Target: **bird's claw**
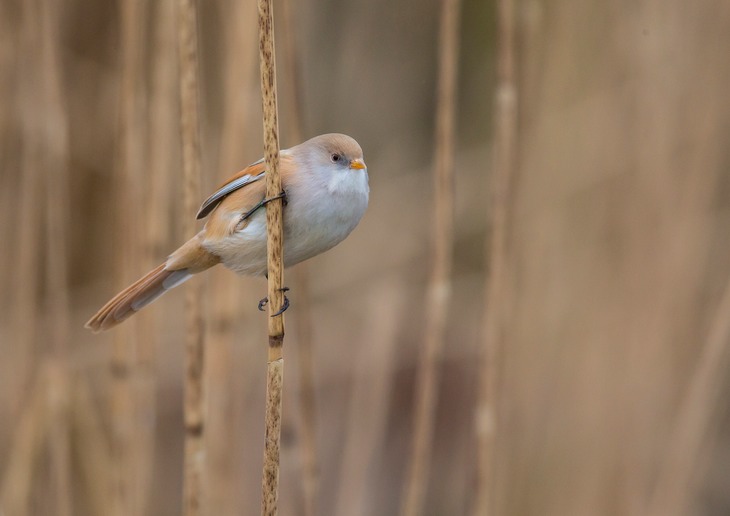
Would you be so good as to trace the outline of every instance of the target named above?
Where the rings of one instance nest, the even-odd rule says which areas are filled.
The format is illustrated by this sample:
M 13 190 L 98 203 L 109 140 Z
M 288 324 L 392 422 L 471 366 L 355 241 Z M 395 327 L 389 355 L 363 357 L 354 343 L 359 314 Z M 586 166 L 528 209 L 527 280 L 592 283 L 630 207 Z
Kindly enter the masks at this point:
M 283 304 L 281 308 L 275 313 L 271 315 L 271 317 L 275 317 L 280 315 L 282 314 L 289 308 L 290 304 L 288 299 L 287 296 L 284 296 Z
M 290 302 L 285 294 L 282 307 L 275 313 L 270 316 L 275 317 L 280 315 L 289 308 Z M 269 301 L 268 296 L 263 298 L 259 301 L 258 306 L 259 311 L 264 311 L 266 306 Z M 282 292 L 286 292 L 290 290 L 288 287 L 284 287 L 278 290 Z

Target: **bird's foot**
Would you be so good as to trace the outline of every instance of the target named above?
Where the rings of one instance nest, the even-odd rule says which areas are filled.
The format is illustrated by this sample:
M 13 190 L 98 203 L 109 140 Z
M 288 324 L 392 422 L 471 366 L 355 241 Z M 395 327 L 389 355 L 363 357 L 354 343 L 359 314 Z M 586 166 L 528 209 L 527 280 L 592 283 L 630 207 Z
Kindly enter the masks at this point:
M 290 307 L 290 303 L 286 295 L 284 295 L 284 299 L 282 307 L 275 313 L 270 316 L 272 317 L 279 316 Z M 260 311 L 264 311 L 266 306 L 269 302 L 268 296 L 259 301 L 258 308 Z M 284 287 L 278 290 L 282 292 L 286 292 L 290 290 L 288 287 Z

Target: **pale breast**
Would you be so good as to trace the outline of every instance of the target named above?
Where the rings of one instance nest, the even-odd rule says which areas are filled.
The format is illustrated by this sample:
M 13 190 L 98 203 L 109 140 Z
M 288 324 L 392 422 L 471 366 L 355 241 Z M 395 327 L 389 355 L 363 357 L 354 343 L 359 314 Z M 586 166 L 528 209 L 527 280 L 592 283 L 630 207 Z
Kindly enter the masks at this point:
M 369 191 L 367 173 L 362 169 L 350 173 L 327 178 L 323 181 L 317 178 L 300 183 L 286 185 L 287 203 L 284 209 L 284 257 L 285 267 L 291 266 L 329 250 L 347 237 L 359 223 L 367 207 Z M 220 257 L 225 266 L 241 274 L 262 275 L 266 270 L 266 233 L 265 210 L 262 208 L 252 215 L 247 226 L 223 239 L 205 243 L 206 247 Z
M 364 214 L 368 204 L 369 191 L 367 173 L 363 170 L 342 174 L 338 174 L 321 183 L 312 196 L 310 188 L 303 192 L 301 188 L 293 188 L 290 194 L 289 204 L 285 210 L 285 265 L 290 266 L 329 250 L 347 237 L 355 228 Z

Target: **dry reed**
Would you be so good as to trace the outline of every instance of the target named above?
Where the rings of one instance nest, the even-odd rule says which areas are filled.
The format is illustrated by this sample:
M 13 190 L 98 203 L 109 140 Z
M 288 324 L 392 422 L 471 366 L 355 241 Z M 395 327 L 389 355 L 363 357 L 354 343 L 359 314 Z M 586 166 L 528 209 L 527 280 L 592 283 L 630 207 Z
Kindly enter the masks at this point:
M 20 126 L 22 147 L 20 159 L 19 204 L 17 208 L 16 238 L 17 246 L 13 265 L 17 270 L 11 277 L 15 301 L 12 306 L 12 333 L 15 340 L 24 345 L 11 348 L 15 359 L 14 367 L 18 384 L 18 392 L 24 392 L 30 387 L 34 347 L 41 333 L 37 324 L 31 324 L 40 309 L 38 292 L 40 281 L 38 273 L 41 256 L 41 219 L 43 212 L 37 208 L 44 204 L 39 146 L 36 133 L 40 125 L 39 112 L 35 109 L 40 81 L 40 70 L 31 65 L 21 68 L 18 80 L 21 121 Z M 23 6 L 19 45 L 23 54 L 35 55 L 39 53 L 37 20 L 34 4 L 26 2 Z M 21 404 L 21 395 L 10 413 L 17 416 Z
M 33 188 L 26 193 L 41 196 L 40 179 L 45 172 L 45 200 L 26 206 L 42 213 L 45 205 L 45 238 L 41 240 L 48 244 L 45 250 L 45 297 L 43 311 L 37 304 L 34 291 L 21 306 L 19 324 L 35 327 L 48 325 L 47 347 L 43 352 L 43 365 L 35 380 L 36 384 L 18 424 L 14 440 L 14 450 L 7 468 L 1 493 L 2 505 L 9 514 L 23 514 L 27 512 L 27 504 L 32 484 L 32 473 L 40 452 L 46 443 L 49 447 L 51 492 L 57 515 L 70 515 L 72 510 L 70 447 L 70 408 L 68 382 L 69 305 L 67 268 L 68 174 L 68 126 L 62 92 L 60 63 L 57 49 L 59 40 L 58 17 L 50 2 L 27 5 L 24 14 L 24 34 L 28 39 L 27 44 L 34 46 L 38 58 L 32 63 L 33 75 L 39 78 L 40 87 L 34 94 L 34 101 L 41 109 L 28 111 L 30 125 L 24 135 L 29 168 L 24 172 Z M 30 217 L 28 229 L 32 237 L 37 237 L 40 218 Z M 18 334 L 29 339 L 21 344 L 29 347 L 35 332 Z M 36 281 L 19 286 L 21 291 L 37 288 Z M 40 250 L 37 244 L 22 247 L 21 251 Z M 28 257 L 32 268 L 38 267 L 37 257 Z M 37 274 L 29 269 L 25 274 Z M 35 113 L 42 114 L 42 122 Z
M 237 338 L 236 331 L 239 322 L 245 318 L 242 307 L 255 310 L 256 300 L 246 285 L 256 280 L 240 277 L 232 281 L 230 271 L 219 266 L 209 271 L 209 291 L 216 294 L 209 297 L 210 307 L 207 326 L 208 342 L 206 362 L 208 420 L 206 508 L 210 514 L 230 514 L 240 508 L 233 496 L 245 497 L 240 488 L 240 474 L 243 462 L 236 453 L 241 442 L 239 425 L 231 424 L 231 417 L 235 414 L 239 399 L 248 390 L 237 384 L 238 380 L 251 378 L 241 366 L 236 364 L 234 349 L 244 347 L 248 350 L 259 342 L 247 332 L 245 337 Z M 250 31 L 256 24 L 256 5 L 244 2 L 230 1 L 225 4 L 225 10 L 231 14 L 225 27 L 224 51 L 223 102 L 224 107 L 217 164 L 213 169 L 226 176 L 241 168 L 251 156 L 254 144 L 241 144 L 248 141 L 253 133 L 249 98 L 259 96 L 249 88 L 257 81 L 257 36 Z
M 163 0 L 146 4 L 145 18 L 150 17 L 154 22 L 139 36 L 143 38 L 151 32 L 151 52 L 143 60 L 150 68 L 148 94 L 146 88 L 139 92 L 143 102 L 149 102 L 149 113 L 139 121 L 140 127 L 156 137 L 146 150 L 147 159 L 136 173 L 137 181 L 141 187 L 140 200 L 145 219 L 136 237 L 138 241 L 136 275 L 157 265 L 161 257 L 169 252 L 171 239 L 171 205 L 178 181 L 175 173 L 179 151 L 178 110 L 177 53 L 175 0 Z M 157 400 L 158 372 L 156 353 L 162 340 L 158 327 L 160 321 L 169 319 L 169 312 L 165 311 L 166 303 L 161 303 L 156 309 L 142 312 L 135 317 L 138 334 L 144 336 L 144 344 L 137 346 L 133 373 L 135 426 L 135 445 L 133 453 L 135 480 L 134 490 L 140 511 L 147 511 L 153 492 L 153 473 L 156 461 Z
M 148 245 L 147 250 L 151 263 L 145 265 L 151 267 L 158 263 L 161 255 L 170 251 L 172 221 L 171 212 L 172 200 L 177 192 L 176 185 L 179 181 L 175 172 L 180 148 L 178 123 L 179 119 L 177 39 L 177 2 L 173 0 L 159 0 L 152 11 L 155 20 L 154 33 L 154 51 L 152 55 L 153 69 L 151 84 L 149 127 L 150 133 L 155 135 L 155 144 L 149 149 L 149 196 L 146 204 L 150 215 L 147 230 Z
M 185 434 L 185 456 L 183 498 L 184 514 L 191 516 L 202 514 L 204 501 L 203 487 L 205 483 L 205 406 L 204 383 L 205 347 L 202 309 L 203 283 L 194 281 L 186 293 L 186 367 L 184 412 Z M 184 200 L 183 204 L 186 235 L 195 234 L 196 225 L 193 217 L 200 198 L 201 165 L 198 102 L 199 93 L 198 72 L 197 9 L 195 0 L 181 0 L 178 5 L 179 37 L 182 155 L 184 180 Z
M 0 511 L 4 514 L 27 514 L 35 466 L 48 430 L 44 398 L 48 391 L 47 378 L 38 372 L 33 376 L 33 355 L 40 333 L 38 324 L 33 324 L 41 310 L 38 293 L 40 281 L 37 273 L 42 255 L 41 232 L 43 211 L 38 208 L 43 205 L 41 143 L 39 139 L 40 113 L 33 108 L 38 99 L 40 79 L 39 59 L 34 59 L 19 72 L 20 129 L 21 135 L 19 198 L 15 238 L 17 242 L 16 252 L 8 264 L 8 270 L 16 270 L 10 277 L 15 299 L 11 309 L 14 341 L 9 358 L 15 359 L 17 401 L 10 407 L 8 421 L 15 421 L 14 430 L 9 434 L 12 445 L 2 472 L 2 485 L 0 489 Z M 37 5 L 23 4 L 18 38 L 21 51 L 37 56 L 39 52 Z
M 686 392 L 677 411 L 676 419 L 661 465 L 652 497 L 646 514 L 657 516 L 667 516 L 685 514 L 697 483 L 696 475 L 702 458 L 706 456 L 708 449 L 707 442 L 717 419 L 716 409 L 723 387 L 723 383 L 730 359 L 730 281 L 726 286 L 719 302 L 707 337 L 692 375 Z
M 119 100 L 120 104 L 118 136 L 119 142 L 115 189 L 116 211 L 115 232 L 118 236 L 113 242 L 120 285 L 126 285 L 130 278 L 138 275 L 141 267 L 141 244 L 137 231 L 142 225 L 139 209 L 142 204 L 145 130 L 141 107 L 143 100 L 143 35 L 141 31 L 147 3 L 143 0 L 130 0 L 122 4 L 120 12 L 121 61 Z M 143 319 L 135 318 L 114 332 L 111 362 L 112 388 L 111 398 L 112 426 L 112 452 L 113 486 L 110 502 L 110 513 L 119 516 L 138 513 L 143 503 L 137 481 L 139 477 L 137 449 L 140 426 L 137 398 L 137 368 L 139 349 L 145 345 L 147 337 L 142 327 Z
M 52 329 L 48 331 L 51 363 L 48 388 L 49 406 L 48 422 L 55 510 L 59 516 L 70 516 L 73 510 L 71 473 L 70 430 L 71 411 L 68 362 L 70 326 L 69 319 L 68 267 L 67 252 L 69 211 L 68 136 L 68 125 L 61 83 L 62 72 L 58 52 L 60 38 L 58 25 L 60 18 L 55 2 L 46 0 L 41 3 L 39 15 L 41 40 L 41 69 L 44 76 L 41 97 L 45 121 L 42 134 L 44 170 L 46 174 L 46 283 L 47 287 L 46 308 Z
M 712 144 L 728 124 L 728 103 L 719 92 L 727 88 L 730 68 L 713 42 L 727 38 L 728 7 L 720 10 L 696 3 L 687 11 L 646 3 L 632 16 L 607 4 L 569 1 L 556 10 L 539 10 L 539 3 L 527 3 L 532 35 L 529 45 L 519 37 L 519 177 L 510 200 L 505 335 L 501 379 L 496 513 L 539 513 L 544 515 L 647 514 L 647 499 L 671 441 L 667 439 L 682 386 L 697 355 L 696 343 L 705 341 L 706 302 L 722 268 L 722 282 L 726 281 L 726 243 L 714 258 L 716 232 L 725 222 L 717 210 L 718 185 L 726 182 L 726 154 Z M 699 85 L 693 77 L 698 69 L 714 70 Z M 708 260 L 719 268 L 708 272 Z
M 338 477 L 340 480 L 334 514 L 353 516 L 376 514 L 375 500 L 369 499 L 367 488 L 377 451 L 384 445 L 387 422 L 388 400 L 394 381 L 394 362 L 396 337 L 405 300 L 405 290 L 395 281 L 376 285 L 372 297 L 379 300 L 372 307 L 368 317 L 374 332 L 368 339 L 371 345 L 361 347 L 355 351 L 356 356 L 352 362 L 357 365 L 353 375 L 353 388 L 349 400 L 345 443 Z
M 48 430 L 45 396 L 48 392 L 48 379 L 44 369 L 40 372 L 26 403 L 25 408 L 16 425 L 12 440 L 13 446 L 4 471 L 2 486 L 0 490 L 0 512 L 7 515 L 16 514 L 20 515 L 28 514 L 28 505 L 31 489 L 33 485 L 33 471 L 42 449 L 42 442 L 45 438 Z
M 515 175 L 517 130 L 517 92 L 515 66 L 515 13 L 514 0 L 500 0 L 497 4 L 497 80 L 494 104 L 494 164 L 491 173 L 491 188 L 489 224 L 491 230 L 486 251 L 487 258 L 483 338 L 480 361 L 479 391 L 475 417 L 477 445 L 477 487 L 472 509 L 473 516 L 486 516 L 494 513 L 494 460 L 498 415 L 498 386 L 499 372 L 498 363 L 501 352 L 503 333 L 503 311 L 506 303 L 505 286 L 505 277 L 507 262 L 507 214 L 511 178 Z
M 293 273 L 294 285 L 298 300 L 297 309 L 293 315 L 296 322 L 296 335 L 298 356 L 300 424 L 301 439 L 300 440 L 301 476 L 303 499 L 303 516 L 313 516 L 317 514 L 319 491 L 319 462 L 317 454 L 316 437 L 316 401 L 312 317 L 311 304 L 312 300 L 309 268 L 306 263 L 299 265 Z
M 269 0 L 258 0 L 258 16 L 261 84 L 263 111 L 263 125 L 266 171 L 266 199 L 273 199 L 266 206 L 267 240 L 268 302 L 269 309 L 268 328 L 268 353 L 264 459 L 262 481 L 262 514 L 268 516 L 278 514 L 278 494 L 282 404 L 284 321 L 283 313 L 279 313 L 284 305 L 283 278 L 283 231 L 282 212 L 283 206 L 281 178 L 279 172 L 279 137 L 276 84 L 273 3 Z
M 80 475 L 84 484 L 92 513 L 98 515 L 105 514 L 108 510 L 108 506 L 111 494 L 108 469 L 111 462 L 108 444 L 102 423 L 97 409 L 94 405 L 91 392 L 86 380 L 80 378 L 75 381 L 72 389 L 74 410 L 73 427 L 74 433 L 79 436 L 79 441 L 84 443 L 83 449 L 76 450 L 75 458 L 79 465 Z
M 502 295 L 486 314 L 505 343 L 498 354 L 497 446 L 490 453 L 487 504 L 493 514 L 567 516 L 693 512 L 710 516 L 728 513 L 727 462 L 730 426 L 716 390 L 726 381 L 719 335 L 730 245 L 727 152 L 730 2 L 604 2 L 523 0 L 514 4 L 519 139 L 515 143 L 519 174 L 510 182 Z M 43 32 L 39 11 L 46 0 L 0 3 L 0 199 L 2 253 L 0 319 L 0 433 L 1 513 L 11 515 L 54 513 L 64 453 L 61 433 L 51 428 L 65 403 L 52 405 L 46 356 L 56 330 L 48 281 L 50 233 L 47 154 L 42 38 L 56 42 L 69 129 L 67 250 L 71 311 L 68 364 L 71 372 L 70 475 L 73 514 L 161 514 L 180 511 L 182 472 L 182 289 L 102 337 L 84 334 L 80 327 L 84 315 L 112 289 L 112 274 L 127 283 L 146 268 L 148 243 L 159 260 L 183 234 L 178 221 L 181 176 L 166 188 L 162 170 L 180 171 L 177 61 L 155 35 L 164 21 L 176 42 L 175 17 L 157 3 L 138 2 L 129 21 L 130 2 L 75 2 L 58 15 L 58 37 Z M 427 162 L 433 149 L 425 121 L 431 118 L 437 7 L 406 0 L 394 12 L 368 2 L 340 4 L 335 10 L 292 3 L 310 129 L 351 132 L 365 147 L 371 169 L 371 207 L 351 239 L 308 264 L 311 271 L 327 270 L 312 287 L 314 314 L 339 314 L 315 329 L 320 513 L 395 514 L 408 452 L 414 350 L 423 325 L 422 250 L 431 227 Z M 433 445 L 425 514 L 479 513 L 476 484 L 468 481 L 479 458 L 471 434 L 477 380 L 496 380 L 483 363 L 484 236 L 494 238 L 483 217 L 497 186 L 485 187 L 485 168 L 498 170 L 488 142 L 500 139 L 493 103 L 491 62 L 498 34 L 490 29 L 496 11 L 484 2 L 463 3 L 459 172 L 454 232 L 454 281 Z M 236 341 L 222 361 L 230 381 L 206 364 L 207 394 L 222 393 L 206 422 L 207 447 L 216 447 L 226 465 L 206 460 L 205 510 L 210 514 L 256 513 L 259 509 L 260 450 L 251 444 L 262 438 L 263 388 L 263 329 L 252 323 L 260 279 L 235 280 L 221 268 L 210 311 L 216 314 L 214 333 Z M 214 158 L 219 123 L 226 141 L 215 174 L 229 174 L 259 155 L 259 128 L 251 115 L 260 97 L 247 75 L 257 35 L 252 21 L 238 16 L 256 4 L 220 0 L 200 5 L 203 154 Z M 287 421 L 300 410 L 294 393 L 282 429 L 279 514 L 304 512 L 298 451 L 306 434 Z M 281 105 L 289 113 L 288 69 L 281 53 L 289 35 L 277 3 Z M 119 338 L 112 396 L 104 367 L 112 338 Z M 396 308 L 379 286 L 396 276 L 405 298 Z M 296 277 L 286 273 L 297 301 L 288 315 L 297 318 L 305 307 Z M 136 342 L 150 314 L 166 329 Z M 399 325 L 395 350 L 381 340 L 391 324 Z M 159 387 L 148 409 L 143 397 L 152 378 Z M 289 363 L 300 354 L 291 339 L 299 325 L 289 327 Z M 226 490 L 225 506 L 211 504 L 212 489 Z M 299 141 L 282 122 L 282 146 Z M 152 454 L 143 442 L 153 430 L 158 440 Z M 130 110 L 115 100 L 119 92 L 137 106 Z M 119 213 L 107 217 L 110 202 L 120 203 Z M 157 111 L 170 109 L 168 125 Z
M 452 286 L 452 261 L 455 175 L 454 168 L 456 90 L 459 46 L 458 42 L 461 1 L 457 0 L 442 0 L 439 38 L 438 79 L 435 136 L 434 173 L 434 205 L 431 241 L 431 266 L 427 288 L 425 340 L 419 360 L 413 438 L 411 444 L 411 453 L 401 509 L 402 516 L 416 516 L 422 513 L 429 478 L 443 345 L 446 338 L 446 326 Z

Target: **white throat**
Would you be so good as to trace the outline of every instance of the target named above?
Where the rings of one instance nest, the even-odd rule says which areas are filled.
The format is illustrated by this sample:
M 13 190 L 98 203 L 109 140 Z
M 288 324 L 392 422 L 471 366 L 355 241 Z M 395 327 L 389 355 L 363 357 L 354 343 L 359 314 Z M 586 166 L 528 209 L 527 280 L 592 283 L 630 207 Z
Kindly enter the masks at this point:
M 347 195 L 361 196 L 369 192 L 368 177 L 366 170 L 349 170 L 345 172 L 341 171 L 331 172 L 330 170 L 327 175 L 326 185 L 327 191 L 331 194 L 349 196 Z

